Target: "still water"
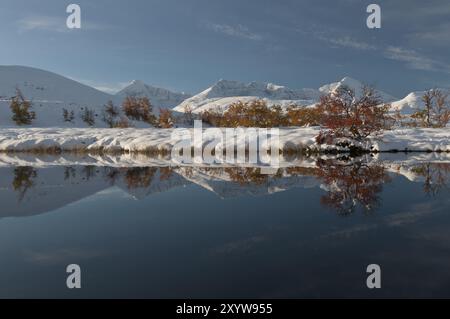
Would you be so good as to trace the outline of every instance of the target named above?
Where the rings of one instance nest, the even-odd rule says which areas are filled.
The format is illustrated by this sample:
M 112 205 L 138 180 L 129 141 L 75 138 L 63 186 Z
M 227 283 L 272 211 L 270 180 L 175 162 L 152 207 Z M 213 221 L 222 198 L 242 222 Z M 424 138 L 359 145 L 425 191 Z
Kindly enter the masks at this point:
M 402 161 L 379 162 L 318 160 L 312 165 L 279 169 L 268 175 L 257 168 L 115 167 L 88 165 L 17 165 L 0 167 L 0 298 L 27 297 L 89 298 L 93 297 L 134 298 L 293 298 L 350 297 L 450 297 L 450 200 L 447 185 L 450 175 L 450 164 L 438 162 L 410 161 L 403 156 Z M 80 264 L 82 288 L 71 290 L 66 287 L 66 267 L 70 264 Z M 379 264 L 382 272 L 382 289 L 368 290 L 366 268 L 370 264 Z

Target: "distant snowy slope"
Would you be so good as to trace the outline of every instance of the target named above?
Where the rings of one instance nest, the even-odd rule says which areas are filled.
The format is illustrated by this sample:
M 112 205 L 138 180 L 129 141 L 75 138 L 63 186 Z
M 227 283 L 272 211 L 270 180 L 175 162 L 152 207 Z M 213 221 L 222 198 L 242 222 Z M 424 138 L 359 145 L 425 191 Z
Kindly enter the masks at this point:
M 409 94 L 404 98 L 400 100 L 396 101 L 391 104 L 393 111 L 397 111 L 404 115 L 409 115 L 419 110 L 424 108 L 424 103 L 422 98 L 427 91 L 416 91 Z M 445 94 L 450 94 L 450 89 L 439 89 Z
M 11 113 L 9 108 L 10 100 L 15 94 L 16 87 L 21 90 L 26 99 L 31 100 L 33 104 L 33 110 L 37 115 L 33 125 L 40 127 L 59 126 L 84 127 L 87 125 L 82 122 L 79 116 L 83 109 L 87 107 L 93 110 L 99 119 L 103 105 L 109 100 L 113 99 L 113 96 L 88 86 L 54 73 L 29 67 L 19 66 L 0 66 L 0 126 L 15 126 L 15 124 L 11 119 Z M 70 124 L 63 121 L 63 108 L 75 113 L 75 122 Z M 105 124 L 98 120 L 96 125 L 101 127 Z
M 173 108 L 181 103 L 186 99 L 191 97 L 191 95 L 185 93 L 181 93 L 173 92 L 169 90 L 162 88 L 155 87 L 148 85 L 141 81 L 136 80 L 131 82 L 128 86 L 116 94 L 116 96 L 122 99 L 127 96 L 144 97 L 148 97 L 152 103 L 155 108 Z
M 66 103 L 66 104 L 75 103 L 79 105 L 92 105 L 102 104 L 112 97 L 108 94 L 83 84 L 48 71 L 22 66 L 0 66 L 0 96 L 5 97 L 10 97 L 14 96 L 16 87 L 20 88 L 26 98 L 38 103 L 39 102 Z

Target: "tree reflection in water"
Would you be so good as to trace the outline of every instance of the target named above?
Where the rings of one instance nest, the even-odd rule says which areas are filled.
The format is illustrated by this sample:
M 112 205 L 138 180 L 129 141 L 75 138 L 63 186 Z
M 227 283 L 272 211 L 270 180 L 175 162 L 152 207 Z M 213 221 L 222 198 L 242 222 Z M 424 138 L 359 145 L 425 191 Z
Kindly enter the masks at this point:
M 134 168 L 126 169 L 124 178 L 127 185 L 129 189 L 144 188 L 149 187 L 152 181 L 154 176 L 158 169 L 154 167 L 136 167 Z
M 346 215 L 351 214 L 360 207 L 366 212 L 370 212 L 378 206 L 380 202 L 379 195 L 383 188 L 383 184 L 389 182 L 390 178 L 382 165 L 371 163 L 369 164 L 359 161 L 348 163 L 344 163 L 333 160 L 317 160 L 318 174 L 318 178 L 322 180 L 328 193 L 320 199 L 324 205 L 331 207 L 341 214 Z
M 34 179 L 36 178 L 37 174 L 36 170 L 31 167 L 16 167 L 14 170 L 14 178 L 12 184 L 14 190 L 18 192 L 19 196 L 18 200 L 21 202 L 25 196 L 27 191 L 34 186 Z
M 447 184 L 450 177 L 450 163 L 425 163 L 420 165 L 413 167 L 412 171 L 416 174 L 425 178 L 423 187 L 424 191 L 427 195 L 435 196 L 444 189 L 449 189 Z

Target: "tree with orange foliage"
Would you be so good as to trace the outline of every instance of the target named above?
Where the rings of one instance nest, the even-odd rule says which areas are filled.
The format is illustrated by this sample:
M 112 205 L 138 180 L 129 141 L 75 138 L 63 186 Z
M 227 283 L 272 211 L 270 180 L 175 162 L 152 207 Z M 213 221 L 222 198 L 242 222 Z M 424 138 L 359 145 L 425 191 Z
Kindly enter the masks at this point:
M 166 109 L 160 109 L 160 112 L 158 122 L 158 126 L 161 128 L 169 128 L 173 127 L 174 122 L 173 118 L 172 113 L 170 110 Z
M 202 112 L 201 116 L 203 121 L 217 127 L 256 127 L 267 128 L 280 126 L 284 126 L 288 124 L 286 116 L 281 107 L 277 105 L 270 107 L 267 104 L 264 100 L 253 100 L 255 101 L 245 102 L 239 101 L 231 104 L 225 112 L 220 112 L 220 110 Z
M 298 126 L 302 127 L 307 126 L 320 126 L 321 113 L 319 108 L 315 107 L 306 107 L 294 105 L 290 105 L 287 109 L 286 115 L 287 117 L 287 121 L 289 126 Z
M 139 98 L 132 96 L 127 96 L 124 100 L 122 104 L 122 108 L 126 116 L 132 120 L 143 121 L 153 125 L 157 123 L 156 118 L 152 112 L 153 109 L 150 100 L 146 97 Z
M 317 138 L 318 144 L 332 143 L 335 138 L 350 138 L 358 141 L 362 141 L 370 135 L 378 134 L 388 125 L 389 119 L 387 115 L 389 108 L 389 104 L 384 104 L 373 88 L 366 86 L 362 88 L 362 92 L 360 96 L 356 95 L 354 90 L 347 87 L 341 87 L 336 91 L 322 97 L 317 107 L 321 115 L 320 121 L 322 126 L 328 130 L 322 132 Z

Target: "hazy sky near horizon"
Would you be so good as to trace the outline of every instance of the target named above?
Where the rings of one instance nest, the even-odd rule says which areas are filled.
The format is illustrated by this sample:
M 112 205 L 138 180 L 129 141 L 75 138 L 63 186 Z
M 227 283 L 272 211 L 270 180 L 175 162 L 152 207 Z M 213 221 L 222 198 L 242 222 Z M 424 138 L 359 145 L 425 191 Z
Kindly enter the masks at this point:
M 315 87 L 350 76 L 400 97 L 411 91 L 434 87 L 450 87 L 450 0 L 421 1 L 417 0 L 338 0 L 334 1 L 314 0 L 97 0 L 43 0 L 39 1 L 19 0 L 0 0 L 0 64 L 33 66 L 58 73 L 110 92 L 119 89 L 132 79 L 139 79 L 149 84 L 192 93 L 198 92 L 220 79 L 246 81 L 266 81 L 295 88 Z M 66 29 L 66 6 L 71 3 L 80 4 L 82 11 L 82 27 L 79 31 Z M 369 30 L 366 25 L 366 6 L 371 3 L 378 3 L 382 9 L 382 29 Z

